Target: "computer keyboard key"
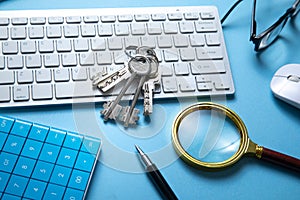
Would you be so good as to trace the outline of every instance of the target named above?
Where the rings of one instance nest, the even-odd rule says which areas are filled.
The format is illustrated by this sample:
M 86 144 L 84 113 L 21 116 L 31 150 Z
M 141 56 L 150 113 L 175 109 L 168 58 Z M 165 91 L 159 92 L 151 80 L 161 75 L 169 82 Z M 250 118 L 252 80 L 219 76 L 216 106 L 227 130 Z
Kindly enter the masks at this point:
M 19 86 L 14 86 L 13 89 L 13 100 L 16 101 L 28 101 L 30 97 L 29 94 L 29 86 L 25 85 L 17 85 Z
M 44 17 L 34 17 L 30 18 L 30 23 L 33 25 L 42 25 L 46 23 L 46 18 Z
M 7 27 L 0 27 L 0 39 L 4 40 L 9 38 L 9 36 L 8 32 L 9 32 Z
M 48 100 L 53 98 L 53 96 L 52 85 L 50 84 L 35 84 L 33 85 L 32 86 L 32 99 L 35 100 Z
M 44 83 L 51 82 L 52 78 L 51 70 L 49 69 L 40 69 L 35 71 L 36 77 L 36 82 L 39 83 Z
M 19 50 L 18 46 L 18 42 L 16 41 L 5 41 L 7 42 L 3 42 L 2 45 L 2 53 L 5 54 L 17 54 Z
M 7 84 L 13 84 L 15 81 L 14 72 L 12 71 L 0 71 L 0 85 Z
M 26 27 L 19 26 L 21 27 L 12 27 L 10 30 L 11 38 L 14 39 L 26 39 L 27 35 Z
M 28 27 L 28 34 L 30 39 L 43 39 L 44 37 L 44 27 L 42 26 L 30 26 L 32 27 Z
M 162 77 L 162 84 L 164 92 L 169 93 L 176 92 L 178 91 L 177 80 L 175 77 Z

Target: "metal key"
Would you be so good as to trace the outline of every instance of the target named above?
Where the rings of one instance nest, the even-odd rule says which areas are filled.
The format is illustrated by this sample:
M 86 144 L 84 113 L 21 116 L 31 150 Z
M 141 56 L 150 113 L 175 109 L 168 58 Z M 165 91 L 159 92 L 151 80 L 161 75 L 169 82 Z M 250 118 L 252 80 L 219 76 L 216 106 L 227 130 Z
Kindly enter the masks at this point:
M 93 86 L 97 86 L 102 92 L 106 92 L 122 81 L 128 79 L 131 75 L 131 73 L 127 65 L 125 63 L 124 67 L 119 70 L 115 71 L 114 73 L 103 76 L 104 77 L 98 76 L 94 76 L 92 82 Z
M 144 113 L 142 113 L 146 116 L 152 114 L 153 110 L 153 93 L 156 86 L 160 84 L 160 78 L 161 78 L 158 67 L 158 60 L 157 60 L 154 58 L 152 58 L 151 63 L 151 72 L 149 75 L 149 79 L 144 83 L 142 88 L 144 96 Z
M 151 66 L 151 61 L 146 57 L 142 55 L 136 55 L 134 56 L 136 57 L 132 58 L 131 63 L 129 63 L 132 68 L 135 68 L 135 70 L 139 70 L 139 68 L 143 68 L 147 67 L 148 69 L 147 73 L 141 73 L 139 74 L 140 78 L 139 83 L 136 90 L 131 104 L 128 110 L 122 115 L 120 120 L 124 122 L 124 126 L 127 127 L 130 123 L 131 125 L 130 120 L 132 123 L 132 115 L 136 104 L 142 89 L 144 83 L 148 78 L 148 76 L 151 72 L 152 71 Z
M 148 74 L 150 73 L 151 69 L 149 60 L 144 56 L 134 56 L 136 57 L 130 59 L 127 65 L 127 67 L 131 75 L 115 100 L 110 103 L 106 104 L 104 108 L 105 109 L 100 112 L 104 115 L 104 120 L 107 120 L 108 118 L 112 119 L 116 119 L 114 114 L 112 114 L 114 110 L 119 103 L 121 99 L 122 98 L 129 87 L 133 82 L 136 77 L 141 77 L 141 80 Z M 127 115 L 130 115 L 123 120 L 127 123 L 124 124 L 128 126 L 128 125 L 130 118 L 130 117 L 133 112 L 135 104 L 131 104 L 131 106 Z M 137 89 L 136 93 L 136 95 L 138 91 Z

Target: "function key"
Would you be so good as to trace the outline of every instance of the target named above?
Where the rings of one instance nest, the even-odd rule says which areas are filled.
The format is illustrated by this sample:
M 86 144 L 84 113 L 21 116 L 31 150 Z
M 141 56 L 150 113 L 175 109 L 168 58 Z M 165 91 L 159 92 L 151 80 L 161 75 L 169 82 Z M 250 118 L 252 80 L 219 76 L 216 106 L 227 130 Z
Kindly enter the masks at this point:
M 41 25 L 46 23 L 46 18 L 44 17 L 34 17 L 30 18 L 30 23 L 33 25 Z
M 152 14 L 152 16 L 151 16 L 153 21 L 162 21 L 166 20 L 166 15 L 162 13 L 157 13 L 159 14 Z
M 132 15 L 119 15 L 118 18 L 119 21 L 122 22 L 131 22 L 133 19 Z
M 28 23 L 28 19 L 26 18 L 21 17 L 19 18 L 12 18 L 12 24 L 15 25 L 26 25 Z
M 66 22 L 69 23 L 81 23 L 81 17 L 79 16 L 69 16 L 67 17 L 66 18 Z
M 135 20 L 138 21 L 149 21 L 150 18 L 148 14 L 137 14 L 139 15 L 135 15 Z
M 62 24 L 64 21 L 63 17 L 57 16 L 55 17 L 49 17 L 48 20 L 49 24 Z
M 102 16 L 100 17 L 102 22 L 115 22 L 116 18 L 114 15 L 104 15 L 106 16 Z
M 169 20 L 182 20 L 183 16 L 182 17 L 182 13 L 169 13 L 168 16 Z
M 84 16 L 84 18 L 83 19 L 85 23 L 91 23 L 98 22 L 99 21 L 98 16 Z
M 202 19 L 214 19 L 215 17 L 213 12 L 201 12 L 200 15 Z
M 8 25 L 9 23 L 9 18 L 0 18 L 0 25 L 4 26 L 2 25 Z
M 188 13 L 184 13 L 184 18 L 187 20 L 195 20 L 199 19 L 199 14 L 195 12 L 192 12 Z

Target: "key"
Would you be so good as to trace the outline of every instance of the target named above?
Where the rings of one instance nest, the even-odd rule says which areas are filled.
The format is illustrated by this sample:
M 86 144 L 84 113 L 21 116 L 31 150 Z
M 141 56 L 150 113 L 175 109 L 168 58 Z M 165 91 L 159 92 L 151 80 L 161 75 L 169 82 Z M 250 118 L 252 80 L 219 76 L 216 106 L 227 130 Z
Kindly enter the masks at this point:
M 146 79 L 146 77 L 150 72 L 151 70 L 149 60 L 147 57 L 143 56 L 136 56 L 132 58 L 126 64 L 128 69 L 130 72 L 130 76 L 126 83 L 114 101 L 105 108 L 101 112 L 104 116 L 104 120 L 108 120 L 108 118 L 112 119 L 115 117 L 113 113 L 115 108 L 119 103 L 121 99 L 122 98 L 129 87 L 133 82 L 135 78 L 140 77 L 140 80 L 139 85 L 137 89 L 132 103 L 130 107 L 127 112 L 123 113 L 123 116 L 120 117 L 121 121 L 125 122 L 124 123 L 124 126 L 128 126 L 133 112 L 134 111 L 134 107 L 138 98 L 140 90 L 141 90 L 143 84 Z
M 149 58 L 138 54 L 130 60 L 129 63 L 130 68 L 138 75 L 140 76 L 140 78 L 138 86 L 136 90 L 131 104 L 129 108 L 125 111 L 121 117 L 121 121 L 123 121 L 126 128 L 130 124 L 135 124 L 138 119 L 136 116 L 136 112 L 134 112 L 134 108 L 136 104 L 142 89 L 143 85 L 147 79 L 152 70 L 151 67 L 151 62 Z
M 148 77 L 150 78 L 143 84 L 143 88 L 142 88 L 144 96 L 144 115 L 147 116 L 153 113 L 153 92 L 157 85 L 160 85 L 160 80 L 161 76 L 158 69 L 159 63 L 156 57 L 149 57 L 149 58 L 151 61 L 151 71 Z
M 143 114 L 146 116 L 152 114 L 153 110 L 153 94 L 156 87 L 156 85 L 160 85 L 160 75 L 155 78 L 152 78 L 145 82 L 142 89 L 143 90 L 144 98 L 144 110 Z
M 93 86 L 97 86 L 102 92 L 106 92 L 112 88 L 116 85 L 123 80 L 127 80 L 130 76 L 131 74 L 127 66 L 125 66 L 125 67 L 119 70 L 112 73 L 113 74 L 108 74 L 102 77 L 100 76 L 102 75 L 98 74 L 92 78 L 93 83 L 92 81 Z

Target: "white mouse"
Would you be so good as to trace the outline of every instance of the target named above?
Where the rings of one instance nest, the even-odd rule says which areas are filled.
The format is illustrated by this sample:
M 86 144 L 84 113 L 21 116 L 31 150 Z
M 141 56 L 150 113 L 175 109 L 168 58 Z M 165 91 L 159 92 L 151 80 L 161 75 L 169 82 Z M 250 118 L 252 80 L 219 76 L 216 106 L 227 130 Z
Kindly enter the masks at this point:
M 271 82 L 270 86 L 273 93 L 276 97 L 300 109 L 300 64 L 287 64 L 278 69 L 274 75 Z

